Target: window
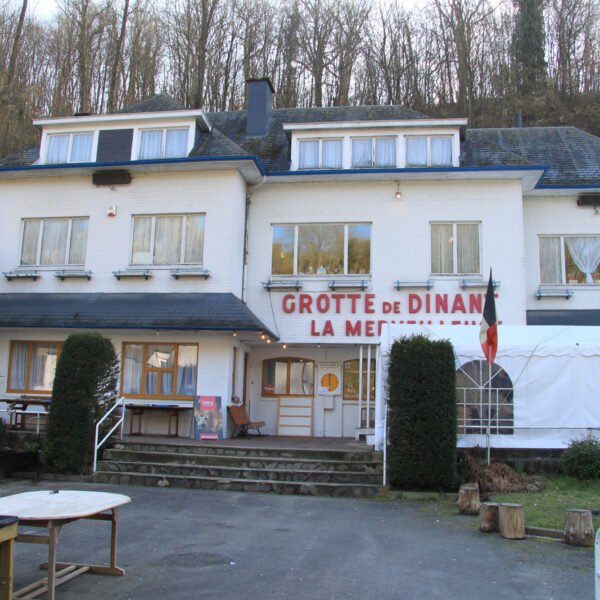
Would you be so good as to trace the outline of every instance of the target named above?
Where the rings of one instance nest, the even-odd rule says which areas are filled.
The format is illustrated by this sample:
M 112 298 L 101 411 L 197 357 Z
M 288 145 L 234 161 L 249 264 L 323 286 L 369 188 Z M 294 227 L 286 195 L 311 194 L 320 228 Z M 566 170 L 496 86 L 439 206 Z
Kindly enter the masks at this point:
M 480 223 L 431 223 L 431 273 L 436 274 L 480 274 Z
M 302 224 L 300 225 L 273 225 L 272 270 L 273 275 L 298 274 L 324 275 L 329 274 L 370 274 L 370 240 L 371 228 L 370 224 Z
M 318 168 L 331 169 L 337 169 L 342 167 L 342 139 L 325 139 L 321 140 L 304 140 L 299 142 L 299 169 L 314 169 Z
M 433 137 L 422 136 L 418 137 L 406 137 L 406 167 L 452 166 L 452 137 L 447 136 L 439 137 Z
M 48 146 L 46 163 L 50 164 L 63 163 L 74 163 L 87 162 L 91 161 L 93 141 L 94 133 L 79 133 L 77 134 L 61 134 L 48 136 Z
M 458 420 L 458 434 L 486 434 L 489 421 L 490 434 L 513 434 L 514 419 L 513 406 L 513 385 L 510 377 L 502 367 L 494 363 L 491 372 L 491 402 L 489 398 L 489 367 L 487 361 L 475 360 L 464 364 L 456 371 L 456 385 Z
M 152 264 L 157 265 L 190 264 L 202 264 L 203 260 L 204 230 L 205 215 L 201 214 L 191 214 L 187 215 L 155 215 L 133 216 L 133 236 L 131 264 L 136 265 Z
M 600 236 L 541 236 L 539 240 L 540 262 L 540 284 L 600 284 Z
M 297 358 L 277 358 L 263 361 L 263 375 L 262 396 L 312 396 L 314 388 L 314 361 Z
M 47 342 L 11 341 L 10 348 L 9 370 L 7 392 L 14 392 L 29 393 L 33 392 L 51 394 L 57 361 L 60 354 L 61 342 Z
M 86 253 L 88 224 L 88 218 L 66 218 L 62 219 L 27 219 L 23 221 L 23 238 L 20 265 L 84 265 Z
M 196 344 L 188 344 L 123 343 L 122 372 L 122 394 L 128 396 L 162 398 L 194 398 L 196 389 L 197 358 L 198 348 Z
M 390 138 L 356 138 L 352 139 L 352 167 L 362 168 L 365 167 L 396 167 L 396 137 Z
M 169 128 L 165 129 L 142 130 L 140 135 L 139 160 L 149 159 L 186 157 L 187 153 L 187 147 L 189 128 Z
M 359 364 L 359 359 L 344 361 L 343 368 L 343 399 L 346 401 L 358 401 L 359 397 L 359 377 L 360 373 Z M 370 372 L 370 383 L 369 396 L 370 400 L 374 402 L 375 398 L 375 383 L 376 363 L 375 359 L 371 359 Z M 364 358 L 362 366 L 362 401 L 366 403 L 367 393 L 367 385 L 368 377 L 367 373 L 368 367 L 368 361 Z

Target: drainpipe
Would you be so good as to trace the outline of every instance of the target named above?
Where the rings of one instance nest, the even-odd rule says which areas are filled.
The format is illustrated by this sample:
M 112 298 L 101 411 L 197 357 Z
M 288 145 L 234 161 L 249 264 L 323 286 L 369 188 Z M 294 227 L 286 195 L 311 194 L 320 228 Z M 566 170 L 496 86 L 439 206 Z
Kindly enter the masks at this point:
M 251 201 L 251 197 L 257 189 L 258 190 L 266 182 L 267 177 L 263 174 L 260 181 L 247 189 L 245 206 L 244 229 L 243 265 L 242 274 L 242 291 L 241 298 L 242 302 L 246 303 L 247 279 L 247 264 L 248 242 L 248 232 L 249 210 Z

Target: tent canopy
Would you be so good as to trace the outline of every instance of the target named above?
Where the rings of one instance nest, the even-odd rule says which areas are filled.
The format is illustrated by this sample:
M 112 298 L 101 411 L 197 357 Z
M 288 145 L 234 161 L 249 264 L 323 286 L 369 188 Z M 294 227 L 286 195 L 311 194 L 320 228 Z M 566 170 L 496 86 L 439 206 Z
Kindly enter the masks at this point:
M 494 363 L 503 369 L 509 376 L 513 391 L 513 428 L 510 433 L 492 435 L 492 446 L 499 448 L 565 448 L 570 441 L 591 433 L 600 434 L 600 327 L 530 326 L 506 326 L 500 325 L 498 329 L 499 345 Z M 485 361 L 479 341 L 479 326 L 389 325 L 382 330 L 381 352 L 384 362 L 396 338 L 420 334 L 435 340 L 447 339 L 454 345 L 457 369 L 472 361 Z M 459 436 L 459 446 L 485 446 L 485 435 L 464 433 Z M 481 404 L 485 408 L 487 390 L 481 389 Z

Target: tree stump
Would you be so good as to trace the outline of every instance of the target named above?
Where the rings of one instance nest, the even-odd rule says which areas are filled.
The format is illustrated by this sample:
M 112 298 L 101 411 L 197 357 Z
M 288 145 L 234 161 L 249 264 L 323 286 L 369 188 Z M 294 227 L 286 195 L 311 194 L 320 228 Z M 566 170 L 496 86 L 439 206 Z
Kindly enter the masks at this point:
M 508 539 L 524 539 L 525 537 L 524 509 L 522 504 L 503 503 L 499 505 L 499 531 L 501 536 Z
M 487 533 L 490 532 L 498 532 L 499 528 L 499 503 L 485 502 L 481 504 L 480 517 L 479 531 Z
M 570 545 L 591 547 L 594 543 L 594 530 L 591 511 L 580 509 L 567 509 L 565 512 L 565 525 L 564 532 L 565 542 Z
M 479 514 L 480 505 L 480 501 L 478 485 L 476 484 L 462 484 L 459 491 L 458 506 L 458 510 L 460 514 L 475 515 Z

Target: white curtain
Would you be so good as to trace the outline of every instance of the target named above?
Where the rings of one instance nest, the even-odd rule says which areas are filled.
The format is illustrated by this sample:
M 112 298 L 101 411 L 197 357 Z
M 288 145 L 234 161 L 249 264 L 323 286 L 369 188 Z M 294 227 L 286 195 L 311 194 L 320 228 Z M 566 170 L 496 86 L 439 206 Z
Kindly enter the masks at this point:
M 37 248 L 41 221 L 24 221 L 23 241 L 21 259 L 20 265 L 32 265 L 37 264 Z
M 432 273 L 453 273 L 453 249 L 452 224 L 431 224 L 431 253 L 432 265 L 431 267 Z
M 352 167 L 372 167 L 372 140 L 370 139 L 352 139 Z
M 26 381 L 28 354 L 29 344 L 26 342 L 11 342 L 11 348 L 10 371 L 8 388 L 12 390 L 21 391 L 26 390 Z
M 125 355 L 123 359 L 122 371 L 123 383 L 123 394 L 140 394 L 141 392 L 143 353 L 143 346 L 140 344 L 127 344 L 125 347 Z
M 342 168 L 342 140 L 322 140 L 322 168 Z
M 47 158 L 46 163 L 66 163 L 68 158 L 69 135 L 54 135 L 49 137 Z
M 406 138 L 406 166 L 427 166 L 427 138 L 423 137 L 417 138 Z
M 319 141 L 301 141 L 299 144 L 299 168 L 304 169 L 319 168 Z
M 396 167 L 396 138 L 378 138 L 376 141 L 375 164 L 379 167 Z
M 154 248 L 154 264 L 162 265 L 177 264 L 181 263 L 181 257 L 182 217 L 177 216 L 175 217 L 156 217 Z
M 452 139 L 448 137 L 432 137 L 430 141 L 431 145 L 431 162 L 432 166 L 447 166 L 452 165 Z
M 91 158 L 92 145 L 93 139 L 93 134 L 74 134 L 72 144 L 70 162 L 80 163 L 81 162 L 89 162 Z
M 151 241 L 152 217 L 134 217 L 133 245 L 132 250 L 132 264 L 149 264 L 152 262 L 151 257 Z
M 187 147 L 188 129 L 167 129 L 166 132 L 165 151 L 164 158 L 170 158 L 185 157 L 187 154 Z
M 186 230 L 185 253 L 184 262 L 190 264 L 201 264 L 203 260 L 204 228 L 204 215 L 189 215 L 185 217 L 186 221 Z
M 540 266 L 540 284 L 557 284 L 561 283 L 561 246 L 559 237 L 539 237 Z
M 68 229 L 68 219 L 60 220 L 48 220 L 44 221 L 40 264 L 49 265 L 65 264 L 66 254 L 66 248 Z
M 597 269 L 600 262 L 600 237 L 566 237 L 565 240 L 569 251 L 578 269 L 586 274 L 586 284 L 593 284 L 594 280 L 592 275 Z
M 69 264 L 85 264 L 88 224 L 88 219 L 72 219 L 71 240 L 69 254 Z
M 32 352 L 29 387 L 30 390 L 36 390 L 51 391 L 52 389 L 56 366 L 57 358 L 57 344 L 34 344 Z
M 196 386 L 197 356 L 197 346 L 179 346 L 178 351 L 177 382 L 177 395 L 183 395 L 190 396 L 195 394 Z
M 457 251 L 458 273 L 480 273 L 479 258 L 479 224 L 457 224 Z
M 140 139 L 139 160 L 161 158 L 162 148 L 162 138 L 163 130 L 149 130 L 147 131 L 142 131 Z

